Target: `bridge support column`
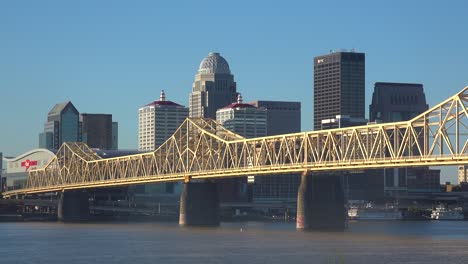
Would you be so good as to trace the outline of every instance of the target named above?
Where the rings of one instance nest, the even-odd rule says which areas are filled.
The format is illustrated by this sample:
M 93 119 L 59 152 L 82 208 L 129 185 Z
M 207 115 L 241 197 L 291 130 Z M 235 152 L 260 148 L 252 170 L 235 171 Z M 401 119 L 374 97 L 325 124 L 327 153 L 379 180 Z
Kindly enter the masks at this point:
M 184 185 L 180 198 L 180 208 L 179 225 L 184 226 L 218 226 L 220 222 L 219 217 L 219 199 L 217 189 L 217 183 L 209 182 L 186 182 Z
M 298 194 L 297 206 L 296 229 L 301 230 L 345 230 L 347 218 L 345 207 L 345 201 L 340 179 L 339 175 L 307 175 L 306 172 L 301 175 L 301 183 L 299 187 Z
M 68 222 L 81 221 L 85 221 L 89 219 L 89 206 L 88 195 L 86 192 L 78 191 L 67 191 L 61 193 L 58 204 L 57 213 L 57 217 L 59 221 Z

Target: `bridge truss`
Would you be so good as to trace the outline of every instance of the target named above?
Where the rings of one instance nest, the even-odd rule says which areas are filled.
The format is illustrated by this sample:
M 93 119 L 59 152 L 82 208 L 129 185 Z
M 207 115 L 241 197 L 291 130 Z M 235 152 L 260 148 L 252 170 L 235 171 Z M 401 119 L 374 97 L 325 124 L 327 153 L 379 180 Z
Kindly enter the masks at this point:
M 229 131 L 211 119 L 186 119 L 171 137 L 155 151 L 141 154 L 104 159 L 95 154 L 92 149 L 82 143 L 64 143 L 55 156 L 43 169 L 30 171 L 25 189 L 6 192 L 4 196 L 19 194 L 40 193 L 62 190 L 129 185 L 144 183 L 165 182 L 195 179 L 210 179 L 227 177 L 252 176 L 308 171 L 331 171 L 397 167 L 453 165 L 468 163 L 468 86 L 462 91 L 427 111 L 408 121 L 403 122 L 375 124 L 370 125 L 247 139 Z

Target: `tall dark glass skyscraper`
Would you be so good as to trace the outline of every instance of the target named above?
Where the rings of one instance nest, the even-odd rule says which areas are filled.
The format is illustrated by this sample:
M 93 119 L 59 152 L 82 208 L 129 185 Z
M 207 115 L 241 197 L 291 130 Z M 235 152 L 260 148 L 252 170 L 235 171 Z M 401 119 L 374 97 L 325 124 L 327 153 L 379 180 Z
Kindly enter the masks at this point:
M 71 102 L 67 100 L 67 102 L 56 104 L 51 110 L 48 114 L 47 121 L 44 125 L 44 131 L 39 136 L 39 148 L 55 149 L 59 149 L 63 142 L 74 142 L 81 141 L 81 133 L 79 123 L 79 112 Z
M 325 55 L 319 56 L 314 58 L 314 130 L 321 130 L 321 120 L 334 118 L 338 115 L 345 115 L 351 118 L 365 118 L 365 54 L 354 52 L 335 52 Z
M 97 148 L 107 150 L 115 149 L 113 146 L 113 129 L 112 114 L 92 114 L 84 113 L 80 115 L 81 123 L 82 141 L 86 143 L 89 147 L 93 148 Z

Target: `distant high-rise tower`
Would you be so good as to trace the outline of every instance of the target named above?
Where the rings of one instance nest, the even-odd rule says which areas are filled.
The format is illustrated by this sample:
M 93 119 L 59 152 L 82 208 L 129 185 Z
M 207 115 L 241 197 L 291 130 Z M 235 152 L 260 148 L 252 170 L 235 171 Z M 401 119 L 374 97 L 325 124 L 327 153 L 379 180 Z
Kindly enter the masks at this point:
M 335 118 L 338 115 L 345 115 L 351 118 L 365 118 L 365 54 L 354 52 L 335 52 L 330 54 L 319 56 L 314 58 L 314 130 L 320 130 L 322 120 Z
M 113 150 L 117 150 L 118 148 L 118 122 L 112 122 L 112 148 Z
M 408 83 L 376 82 L 374 88 L 371 105 L 369 107 L 369 121 L 381 123 L 392 122 L 406 121 L 422 113 L 428 109 L 422 84 Z M 394 168 L 384 169 L 382 173 L 379 173 L 384 175 L 384 191 L 389 194 L 396 194 L 399 192 L 430 192 L 439 191 L 440 183 L 440 170 L 433 170 L 426 167 L 418 167 L 414 168 Z M 383 170 L 375 170 L 380 172 Z
M 144 106 L 139 109 L 139 150 L 148 151 L 154 150 L 166 141 L 171 136 L 184 120 L 188 117 L 189 109 L 171 101 L 166 100 L 164 89 L 160 95 L 160 99 Z
M 468 165 L 459 165 L 458 168 L 458 183 L 461 184 L 467 184 L 468 182 Z
M 369 108 L 369 122 L 392 122 L 405 121 L 410 119 L 427 110 L 428 109 L 422 84 L 404 83 L 376 82 L 372 98 L 372 102 Z
M 55 149 L 59 149 L 63 142 L 80 142 L 81 138 L 79 118 L 79 112 L 71 102 L 67 100 L 67 102 L 57 104 L 52 108 L 47 117 L 47 121 L 44 125 L 44 132 L 39 134 L 39 148 Z
M 301 102 L 275 101 L 266 101 L 260 100 L 258 101 L 248 102 L 257 107 L 262 107 L 267 109 L 267 136 L 294 133 L 301 131 Z
M 262 137 L 267 135 L 267 108 L 259 108 L 250 104 L 245 104 L 242 100 L 242 96 L 238 93 L 238 98 L 236 102 L 217 110 L 217 116 L 216 120 L 220 123 L 227 129 L 242 136 L 246 138 Z
M 257 107 L 262 107 L 267 109 L 267 136 L 270 136 L 283 134 L 296 133 L 301 131 L 301 102 L 275 101 L 255 101 L 249 103 Z M 297 193 L 300 181 L 300 175 L 294 174 L 283 175 L 273 175 L 266 177 L 256 177 L 254 186 L 253 187 L 253 201 L 268 200 L 296 201 L 297 197 Z
M 113 134 L 114 132 L 112 118 L 112 114 L 94 114 L 84 113 L 80 115 L 81 125 L 82 141 L 92 148 L 97 148 L 107 150 L 116 149 L 113 145 Z
M 200 65 L 193 84 L 189 99 L 190 116 L 191 118 L 200 117 L 216 119 L 216 111 L 221 108 L 226 106 L 235 101 L 237 93 L 236 88 L 236 84 L 234 81 L 234 77 L 231 73 L 228 63 L 219 53 L 210 53 L 207 57 L 203 59 Z
M 241 94 L 239 94 L 236 102 L 217 110 L 217 121 L 222 124 L 225 128 L 246 138 L 261 137 L 267 135 L 267 110 L 261 107 L 259 108 L 252 105 L 243 103 Z M 247 177 L 239 177 L 241 178 L 223 179 L 223 183 L 217 186 L 220 192 L 220 199 L 223 201 L 247 201 L 251 199 L 247 186 Z M 250 183 L 254 181 L 254 177 L 249 176 Z

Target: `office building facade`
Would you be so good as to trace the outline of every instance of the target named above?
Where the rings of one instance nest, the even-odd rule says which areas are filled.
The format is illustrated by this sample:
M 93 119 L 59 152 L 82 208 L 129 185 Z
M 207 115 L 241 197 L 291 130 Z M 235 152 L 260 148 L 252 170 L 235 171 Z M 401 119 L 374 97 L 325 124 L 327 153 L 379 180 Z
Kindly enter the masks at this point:
M 321 120 L 321 129 L 329 129 L 342 128 L 356 126 L 360 126 L 368 124 L 367 119 L 363 118 L 351 118 L 350 116 L 344 115 L 338 115 L 334 118 Z
M 259 108 L 265 108 L 267 111 L 267 135 L 277 135 L 301 132 L 301 102 L 273 101 L 267 101 L 259 100 L 257 101 L 249 102 L 249 104 Z
M 412 83 L 376 82 L 374 88 L 371 105 L 369 107 L 369 112 L 370 122 L 384 123 L 389 122 L 407 121 L 426 111 L 428 108 L 422 84 Z M 384 188 L 384 192 L 388 195 L 392 196 L 402 192 L 406 193 L 425 192 L 437 192 L 440 188 L 440 170 L 432 170 L 426 167 L 420 167 L 416 168 L 393 168 L 378 170 L 383 174 Z
M 467 184 L 468 182 L 468 165 L 459 165 L 458 168 L 458 183 L 461 184 Z
M 315 57 L 314 60 L 314 130 L 321 130 L 321 120 L 334 118 L 338 115 L 346 115 L 352 118 L 365 118 L 365 54 L 354 52 L 334 52 L 329 54 Z
M 242 97 L 239 93 L 238 96 L 237 101 L 218 110 L 216 114 L 217 118 L 216 120 L 227 129 L 246 138 L 262 137 L 267 135 L 267 109 L 260 107 L 256 107 L 250 104 L 243 104 Z M 248 177 L 244 177 L 228 179 L 224 179 L 222 184 L 218 185 L 221 200 L 227 202 L 246 202 L 252 199 L 247 183 L 255 181 L 253 176 Z
M 236 101 L 237 93 L 236 83 L 234 77 L 226 60 L 218 53 L 211 52 L 201 61 L 192 86 L 192 91 L 189 96 L 189 118 L 210 118 L 216 120 L 216 111 Z M 221 202 L 236 201 L 236 199 L 232 199 L 225 193 L 236 193 L 236 183 L 229 179 L 217 180 Z
M 39 134 L 39 147 L 47 149 L 58 149 L 65 142 L 81 142 L 81 138 L 79 118 L 79 112 L 71 102 L 67 100 L 67 102 L 56 104 L 48 114 L 46 123 L 44 125 L 44 131 Z
M 212 52 L 205 58 L 201 62 L 192 87 L 192 91 L 189 97 L 189 106 L 190 110 L 189 117 L 194 118 L 200 117 L 207 118 L 216 119 L 216 111 L 230 104 L 236 100 L 237 92 L 234 77 L 231 73 L 228 63 L 219 53 L 214 53 Z
M 118 122 L 113 121 L 112 124 L 112 150 L 118 150 Z
M 283 134 L 296 133 L 301 131 L 301 102 L 275 101 L 267 101 L 260 100 L 248 103 L 258 107 L 264 107 L 267 111 L 267 136 L 279 135 Z M 300 176 L 296 174 L 289 175 L 271 175 L 263 177 L 255 177 L 255 181 L 253 187 L 253 201 L 278 200 L 286 201 L 285 200 L 295 201 L 297 198 L 297 193 L 300 182 Z
M 82 136 L 82 141 L 92 148 L 96 148 L 108 150 L 114 149 L 113 144 L 113 137 L 112 114 L 92 114 L 84 113 L 80 115 L 81 130 Z
M 409 120 L 428 109 L 422 84 L 408 83 L 376 82 L 372 98 L 372 102 L 369 108 L 369 122 L 395 122 Z
M 189 109 L 181 105 L 171 101 L 166 100 L 166 96 L 164 90 L 161 92 L 159 100 L 154 101 L 151 103 L 139 108 L 139 136 L 138 140 L 139 144 L 139 150 L 144 151 L 152 151 L 156 149 L 168 139 L 184 121 L 188 117 Z
M 260 107 L 256 107 L 250 104 L 244 104 L 242 98 L 243 97 L 239 94 L 236 102 L 217 110 L 216 115 L 216 121 L 223 125 L 227 129 L 242 136 L 246 138 L 262 137 L 267 135 L 267 109 Z
M 68 142 L 84 142 L 90 147 L 110 150 L 118 148 L 118 126 L 117 122 L 112 122 L 112 114 L 91 114 L 87 113 L 81 114 L 71 102 L 67 102 L 56 104 L 48 114 L 47 121 L 44 125 L 44 132 L 39 134 L 39 147 L 51 150 L 60 148 L 63 143 Z M 116 137 L 113 136 L 115 132 Z

